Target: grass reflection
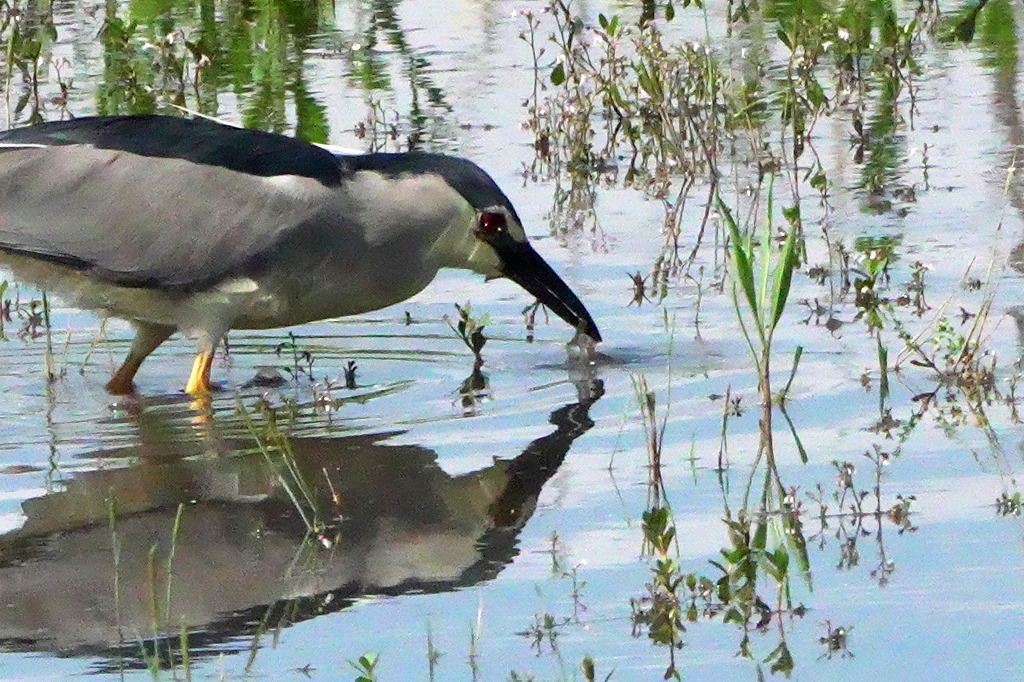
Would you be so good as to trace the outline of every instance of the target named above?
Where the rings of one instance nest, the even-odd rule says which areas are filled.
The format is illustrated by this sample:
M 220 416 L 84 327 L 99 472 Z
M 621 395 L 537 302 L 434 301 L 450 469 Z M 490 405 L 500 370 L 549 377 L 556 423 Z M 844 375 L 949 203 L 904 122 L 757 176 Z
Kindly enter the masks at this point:
M 290 131 L 302 139 L 323 144 L 331 137 L 324 95 L 309 85 L 312 60 L 341 59 L 352 87 L 365 94 L 368 115 L 407 88 L 410 109 L 400 114 L 406 145 L 413 148 L 432 139 L 432 123 L 450 111 L 444 90 L 433 81 L 431 62 L 407 39 L 392 0 L 368 0 L 355 9 L 369 17 L 364 28 L 336 26 L 335 4 L 325 0 L 151 0 L 123 3 L 107 0 L 88 14 L 99 43 L 100 77 L 93 83 L 73 82 L 72 75 L 90 67 L 55 57 L 54 46 L 67 39 L 68 18 L 55 18 L 52 4 L 0 5 L 0 39 L 6 46 L 6 83 L 8 123 L 32 123 L 86 113 L 69 93 L 88 85 L 95 97 L 95 113 L 104 115 L 166 112 L 178 106 L 217 118 L 237 100 L 242 125 L 278 132 Z M 394 80 L 391 73 L 397 66 L 404 79 Z M 379 35 L 390 50 L 377 49 Z

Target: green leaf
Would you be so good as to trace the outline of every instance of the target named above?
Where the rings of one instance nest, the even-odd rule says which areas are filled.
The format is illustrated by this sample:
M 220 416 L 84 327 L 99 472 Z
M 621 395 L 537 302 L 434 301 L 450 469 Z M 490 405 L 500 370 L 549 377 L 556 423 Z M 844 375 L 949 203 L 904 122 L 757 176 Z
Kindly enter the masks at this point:
M 147 22 L 155 21 L 160 16 L 168 13 L 172 10 L 175 3 L 171 0 L 132 0 L 129 4 L 129 12 L 132 19 Z
M 758 318 L 758 308 L 756 300 L 753 269 L 749 255 L 744 248 L 738 228 L 730 210 L 720 196 L 716 194 L 716 200 L 719 211 L 728 229 L 730 237 L 730 251 L 736 266 L 736 276 L 744 292 L 753 315 Z
M 654 508 L 644 512 L 642 517 L 643 523 L 643 531 L 649 542 L 657 546 L 660 544 L 660 540 L 669 529 L 669 511 L 667 507 Z
M 810 79 L 807 84 L 807 96 L 815 109 L 819 109 L 827 101 L 823 90 L 820 84 L 815 79 Z
M 758 524 L 753 538 L 751 544 L 751 548 L 755 550 L 762 550 L 765 548 L 767 540 L 767 524 L 762 522 Z
M 666 21 L 670 22 L 674 19 L 675 15 L 675 11 L 674 6 L 672 2 L 668 2 L 665 7 L 665 17 Z
M 877 351 L 880 374 L 880 384 L 879 389 L 880 401 L 884 401 L 889 396 L 889 387 L 887 359 L 888 355 L 887 347 L 882 345 L 880 338 L 877 338 Z
M 637 70 L 638 82 L 645 93 L 656 99 L 656 86 L 654 81 L 644 68 L 642 67 Z
M 788 567 L 789 559 L 789 555 L 784 547 L 780 546 L 769 556 L 772 563 L 781 576 L 785 577 Z
M 661 542 L 662 546 L 661 549 L 667 551 L 675 537 L 675 527 L 673 526 L 667 529 L 662 538 Z
M 796 228 L 791 226 L 785 242 L 780 260 L 776 267 L 772 295 L 772 309 L 769 328 L 773 330 L 781 316 L 785 306 L 791 286 L 792 274 L 796 266 L 795 244 L 796 240 Z
M 560 62 L 553 68 L 551 75 L 551 80 L 554 85 L 558 86 L 563 84 L 566 81 L 564 65 Z
M 819 171 L 810 179 L 810 186 L 814 189 L 820 192 L 824 190 L 827 186 L 827 177 L 823 171 Z
M 33 61 L 37 60 L 40 55 L 42 46 L 39 41 L 32 39 L 26 39 L 23 44 L 23 53 L 26 58 Z
M 716 592 L 719 600 L 724 603 L 729 603 L 731 600 L 731 588 L 728 573 L 718 580 L 716 585 L 717 589 Z
M 782 209 L 782 216 L 786 221 L 792 225 L 796 225 L 800 218 L 800 204 L 795 204 L 792 206 L 788 206 Z
M 581 664 L 581 668 L 585 679 L 588 682 L 594 682 L 595 678 L 595 667 L 593 659 L 589 656 L 585 656 Z
M 780 409 L 788 425 L 802 463 L 807 464 L 809 460 L 808 454 L 798 434 L 792 421 L 783 405 Z
M 787 677 L 789 677 L 794 667 L 794 660 L 784 640 L 765 660 L 765 662 L 773 661 L 770 670 L 773 675 L 781 673 Z
M 813 583 L 810 569 L 810 565 L 806 541 L 803 535 L 802 528 L 788 520 L 785 520 L 783 525 L 786 532 L 786 542 L 790 549 L 791 558 L 795 558 L 797 566 L 807 586 L 808 590 L 813 591 Z
M 30 100 L 32 94 L 31 90 L 26 90 L 19 98 L 14 109 L 15 117 L 19 116 L 28 104 Z
M 772 262 L 774 209 L 774 185 L 775 177 L 773 173 L 769 178 L 769 184 L 767 192 L 764 233 L 761 243 L 761 251 L 760 260 L 762 264 L 760 275 L 760 288 L 758 292 L 758 309 L 759 313 L 758 320 L 759 325 L 764 325 L 763 314 L 766 309 L 768 298 L 768 283 L 773 270 L 769 267 Z
M 780 28 L 777 32 L 777 36 L 782 43 L 791 51 L 793 50 L 792 43 L 789 37 L 784 30 Z

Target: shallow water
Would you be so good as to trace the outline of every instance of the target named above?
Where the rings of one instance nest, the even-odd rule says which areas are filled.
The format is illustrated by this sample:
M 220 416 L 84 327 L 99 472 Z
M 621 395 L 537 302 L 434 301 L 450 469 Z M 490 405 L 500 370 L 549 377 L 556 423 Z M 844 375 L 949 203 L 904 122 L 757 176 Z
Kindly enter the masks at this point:
M 407 303 L 364 316 L 270 332 L 233 332 L 213 371 L 221 387 L 210 406 L 195 407 L 181 391 L 194 346 L 177 336 L 156 352 L 138 376 L 139 396 L 113 400 L 102 387 L 128 347 L 130 328 L 54 303 L 51 326 L 56 382 L 43 377 L 46 338 L 19 337 L 20 320 L 7 323 L 0 375 L 6 394 L 0 416 L 0 678 L 25 680 L 90 675 L 183 677 L 182 636 L 194 678 L 352 679 L 351 661 L 375 651 L 380 679 L 582 679 L 580 661 L 592 656 L 600 680 L 662 679 L 671 653 L 633 625 L 631 602 L 646 595 L 654 560 L 643 552 L 642 514 L 652 506 L 651 467 L 634 385 L 645 377 L 666 423 L 660 473 L 678 535 L 673 554 L 684 572 L 714 577 L 730 540 L 723 518 L 739 511 L 758 445 L 757 379 L 729 296 L 711 288 L 714 249 L 700 251 L 705 281 L 674 279 L 663 302 L 634 305 L 630 273 L 648 273 L 662 251 L 662 206 L 631 189 L 598 187 L 594 229 L 564 230 L 552 208 L 552 183 L 523 181 L 534 155 L 521 104 L 533 87 L 532 63 L 515 10 L 540 4 L 406 2 L 303 4 L 255 3 L 239 22 L 240 3 L 132 3 L 117 10 L 157 36 L 177 28 L 223 42 L 223 72 L 200 95 L 203 112 L 349 147 L 366 148 L 371 141 L 355 133 L 373 95 L 400 127 L 392 148 L 414 133 L 422 146 L 474 158 L 507 190 L 537 249 L 585 301 L 605 337 L 595 364 L 575 362 L 565 349 L 572 330 L 540 313 L 530 342 L 521 312 L 531 299 L 514 285 L 448 271 Z M 794 679 L 1006 679 L 1020 677 L 1024 531 L 1019 515 L 997 508 L 996 499 L 1017 494 L 1023 440 L 1009 404 L 992 397 L 980 416 L 942 390 L 914 429 L 904 429 L 935 382 L 924 369 L 904 363 L 880 408 L 877 349 L 850 300 L 817 317 L 799 301 L 828 301 L 829 288 L 799 274 L 774 342 L 777 387 L 785 383 L 796 345 L 805 348 L 786 406 L 809 460 L 802 464 L 788 426 L 777 411 L 774 425 L 779 476 L 800 502 L 810 568 L 804 574 L 791 556 L 791 610 L 746 628 L 703 613 L 687 625 L 674 660 L 683 678 L 755 679 L 791 670 Z M 977 311 L 984 293 L 960 286 L 967 267 L 998 285 L 985 346 L 995 353 L 1004 397 L 1019 350 L 1019 250 L 1024 231 L 1020 181 L 1006 172 L 1022 139 L 1016 64 L 991 40 L 963 46 L 930 45 L 915 83 L 915 111 L 893 133 L 892 187 L 914 187 L 915 198 L 878 211 L 861 185 L 864 168 L 850 159 L 849 121 L 825 117 L 815 130 L 815 147 L 833 173 L 829 235 L 849 245 L 862 237 L 898 237 L 890 295 L 900 295 L 915 260 L 928 264 L 926 324 L 948 299 L 948 312 Z M 98 40 L 104 6 L 55 1 L 53 55 L 67 60 L 68 111 L 86 116 L 131 90 L 111 81 Z M 254 415 L 260 399 L 272 406 L 305 480 L 316 481 L 309 501 L 270 464 L 237 408 Z M 444 320 L 468 300 L 475 315 L 489 314 L 483 388 L 466 391 L 473 358 Z M 854 463 L 854 489 L 867 492 L 864 516 L 837 518 L 835 461 Z M 667 32 L 703 37 L 704 16 L 681 10 Z M 330 529 L 308 536 L 302 516 L 315 506 L 331 519 Z M 53 72 L 41 85 L 44 118 L 58 118 Z M 727 452 L 720 454 L 725 393 L 742 399 L 727 423 Z M 830 261 L 823 239 L 808 239 L 810 265 Z M 263 367 L 285 379 L 271 388 L 251 384 Z M 875 447 L 890 457 L 875 493 Z M 892 518 L 899 497 L 914 496 L 908 519 Z M 773 603 L 776 583 L 762 573 L 758 595 Z M 291 344 L 312 356 L 312 381 L 293 353 Z M 355 389 L 343 388 L 347 362 L 357 362 Z M 692 200 L 683 222 L 696 225 L 704 209 Z M 828 646 L 830 627 L 848 632 L 844 646 Z M 775 524 L 767 547 L 787 547 Z M 821 485 L 827 511 L 808 498 Z M 710 9 L 710 30 L 719 31 L 724 19 Z M 696 236 L 684 231 L 682 249 L 688 253 Z

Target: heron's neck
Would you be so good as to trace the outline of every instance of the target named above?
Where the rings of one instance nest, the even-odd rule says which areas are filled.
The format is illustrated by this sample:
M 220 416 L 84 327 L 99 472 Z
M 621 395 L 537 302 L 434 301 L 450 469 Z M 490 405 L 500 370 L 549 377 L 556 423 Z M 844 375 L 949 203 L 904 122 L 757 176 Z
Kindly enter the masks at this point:
M 472 234 L 469 228 L 476 216 L 476 211 L 466 202 L 464 207 L 455 214 L 447 226 L 439 235 L 430 250 L 431 255 L 440 268 L 478 269 L 473 265 L 480 259 L 480 242 Z

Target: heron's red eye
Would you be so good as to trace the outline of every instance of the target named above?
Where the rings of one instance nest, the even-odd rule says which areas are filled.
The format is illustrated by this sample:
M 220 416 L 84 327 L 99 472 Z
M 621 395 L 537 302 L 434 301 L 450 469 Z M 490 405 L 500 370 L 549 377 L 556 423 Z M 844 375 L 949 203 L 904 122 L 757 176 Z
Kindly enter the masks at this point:
M 504 214 L 499 212 L 485 212 L 480 215 L 476 232 L 482 236 L 492 236 L 504 230 L 506 226 L 506 218 Z

